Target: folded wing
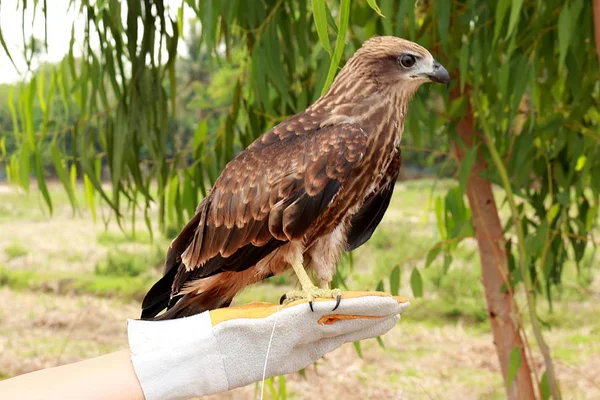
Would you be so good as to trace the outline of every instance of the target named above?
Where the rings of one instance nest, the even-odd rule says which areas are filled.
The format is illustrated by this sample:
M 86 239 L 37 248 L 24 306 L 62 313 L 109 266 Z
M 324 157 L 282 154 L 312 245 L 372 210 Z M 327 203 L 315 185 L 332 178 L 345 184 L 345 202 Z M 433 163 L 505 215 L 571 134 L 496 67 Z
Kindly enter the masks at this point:
M 167 255 L 164 277 L 150 290 L 143 302 L 142 318 L 154 316 L 168 305 L 172 306 L 178 293 L 187 282 L 227 271 L 242 271 L 253 266 L 277 248 L 291 241 L 300 240 L 338 192 L 362 158 L 366 144 L 366 135 L 361 129 L 349 124 L 304 131 L 280 129 L 269 132 L 259 139 L 226 166 L 209 194 L 200 204 L 195 215 L 173 242 Z

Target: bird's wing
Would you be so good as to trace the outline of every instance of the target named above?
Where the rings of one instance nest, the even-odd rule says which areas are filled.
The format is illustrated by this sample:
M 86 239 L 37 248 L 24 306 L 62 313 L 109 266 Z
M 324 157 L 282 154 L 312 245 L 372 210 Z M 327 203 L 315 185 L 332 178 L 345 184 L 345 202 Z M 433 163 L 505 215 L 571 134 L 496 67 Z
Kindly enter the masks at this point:
M 249 244 L 255 247 L 261 247 L 273 240 L 284 242 L 301 239 L 310 226 L 325 209 L 362 157 L 366 144 L 366 136 L 363 131 L 351 125 L 342 125 L 323 128 L 316 131 L 286 136 L 281 140 L 262 146 L 255 146 L 241 154 L 228 164 L 216 182 L 209 197 L 200 211 L 201 216 L 193 241 L 182 255 L 182 259 L 187 269 L 204 268 L 203 274 L 210 275 L 216 272 L 204 266 L 207 261 L 218 255 L 228 259 Z M 232 266 L 232 270 L 238 270 L 239 266 Z
M 354 250 L 366 242 L 372 235 L 374 231 L 381 221 L 389 205 L 400 168 L 401 162 L 401 153 L 398 148 L 382 179 L 378 186 L 367 198 L 359 210 L 351 219 L 350 227 L 347 238 L 347 246 L 346 251 Z
M 177 294 L 185 282 L 227 271 L 241 271 L 251 267 L 274 250 L 292 240 L 300 240 L 311 225 L 327 207 L 361 159 L 365 151 L 367 137 L 364 131 L 350 123 L 307 131 L 286 129 L 270 131 L 239 155 L 226 166 L 207 197 L 200 204 L 194 217 L 173 242 L 167 256 L 165 275 L 149 292 L 144 300 L 143 308 L 153 310 L 164 306 L 169 297 Z

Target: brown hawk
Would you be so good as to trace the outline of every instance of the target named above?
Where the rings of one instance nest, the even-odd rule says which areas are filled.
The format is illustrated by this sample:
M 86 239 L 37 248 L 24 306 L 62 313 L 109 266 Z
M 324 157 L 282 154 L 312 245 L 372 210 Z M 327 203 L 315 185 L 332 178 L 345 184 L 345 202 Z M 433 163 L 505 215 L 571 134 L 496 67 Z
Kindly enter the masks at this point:
M 236 294 L 247 286 L 292 268 L 298 277 L 303 290 L 287 293 L 287 299 L 325 297 L 339 298 L 339 290 L 329 288 L 341 252 L 355 249 L 370 238 L 388 207 L 401 162 L 400 143 L 409 101 L 421 84 L 431 81 L 449 84 L 449 73 L 426 49 L 412 42 L 394 37 L 374 37 L 366 42 L 348 61 L 325 94 L 304 111 L 291 117 L 264 134 L 227 164 L 208 195 L 199 205 L 194 216 L 170 245 L 166 259 L 164 275 L 150 290 L 143 301 L 142 318 L 170 319 L 186 316 L 229 305 Z M 315 270 L 318 286 L 313 284 L 304 268 Z M 166 312 L 156 317 L 166 307 Z

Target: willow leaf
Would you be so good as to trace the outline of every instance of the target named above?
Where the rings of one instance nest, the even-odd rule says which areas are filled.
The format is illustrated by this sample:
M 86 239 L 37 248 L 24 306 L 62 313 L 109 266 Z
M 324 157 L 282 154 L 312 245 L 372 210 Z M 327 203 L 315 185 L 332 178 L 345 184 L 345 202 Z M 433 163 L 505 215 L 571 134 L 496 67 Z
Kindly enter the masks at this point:
M 522 6 L 523 4 L 523 0 L 512 0 L 511 11 L 510 13 L 508 29 L 506 37 L 509 38 L 512 34 L 518 23 L 520 18 Z
M 35 149 L 33 155 L 34 167 L 34 171 L 36 178 L 37 182 L 37 186 L 41 193 L 48 207 L 50 214 L 54 213 L 53 212 L 53 206 L 50 194 L 49 193 L 44 174 L 44 169 L 43 167 L 41 153 L 39 149 Z
M 330 46 L 329 39 L 327 29 L 327 24 L 326 7 L 325 0 L 312 0 L 313 15 L 318 36 L 321 43 L 324 49 L 331 55 L 332 53 L 331 44 Z
M 350 0 L 341 0 L 340 13 L 338 28 L 339 29 L 334 52 L 332 58 L 325 83 L 321 92 L 322 96 L 328 90 L 335 77 L 342 55 L 345 45 L 345 40 L 348 28 L 351 4 Z
M 413 293 L 414 297 L 422 297 L 423 295 L 423 281 L 420 273 L 418 269 L 415 267 L 412 272 L 411 275 L 410 279 L 410 283 Z
M 383 15 L 378 5 L 377 4 L 376 0 L 367 0 L 368 5 L 373 9 L 376 13 L 385 18 L 385 15 Z
M 66 191 L 70 202 L 73 207 L 75 206 L 75 197 L 71 186 L 68 180 L 66 167 L 57 143 L 56 141 L 53 141 L 51 145 L 51 156 L 54 168 L 55 171 L 58 177 Z

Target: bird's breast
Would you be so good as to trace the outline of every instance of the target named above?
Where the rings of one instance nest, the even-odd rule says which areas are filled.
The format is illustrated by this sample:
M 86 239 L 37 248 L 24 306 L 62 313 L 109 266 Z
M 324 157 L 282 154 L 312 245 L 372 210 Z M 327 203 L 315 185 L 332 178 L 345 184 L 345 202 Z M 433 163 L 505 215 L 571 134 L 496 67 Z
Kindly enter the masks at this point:
M 365 200 L 381 183 L 384 178 L 385 172 L 392 161 L 394 155 L 398 150 L 395 146 L 394 136 L 390 135 L 375 146 L 368 146 L 359 165 L 344 184 L 337 195 L 332 199 L 330 204 L 325 211 L 317 220 L 306 234 L 304 242 L 309 246 L 317 239 L 324 235 L 329 234 L 341 224 L 348 223 L 351 217 L 359 211 Z

